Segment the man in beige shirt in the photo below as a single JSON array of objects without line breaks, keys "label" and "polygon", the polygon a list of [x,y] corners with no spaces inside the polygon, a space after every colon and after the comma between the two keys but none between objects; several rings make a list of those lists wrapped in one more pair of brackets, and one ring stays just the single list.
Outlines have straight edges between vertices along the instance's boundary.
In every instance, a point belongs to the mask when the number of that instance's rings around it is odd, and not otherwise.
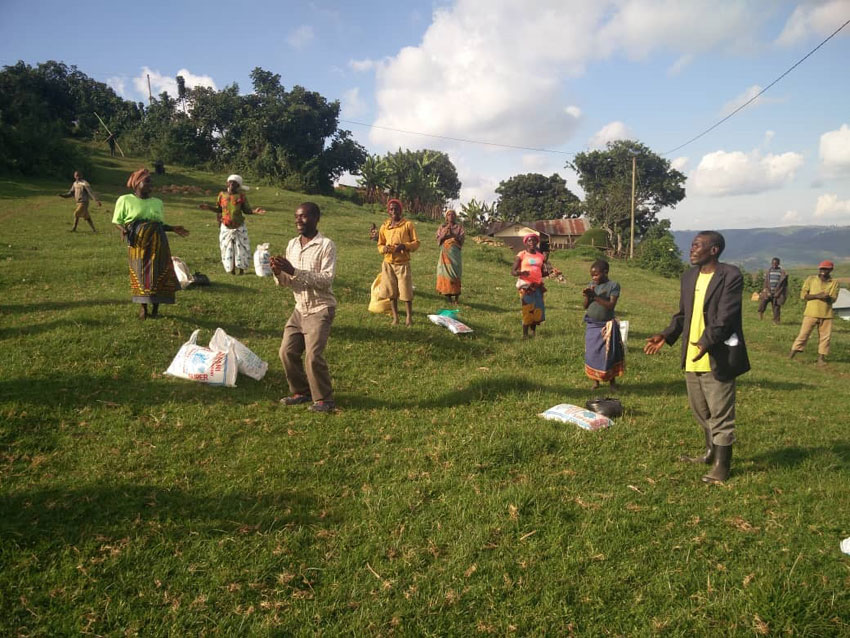
[{"label": "man in beige shirt", "polygon": [[822,366],[826,365],[825,357],[829,354],[833,315],[833,304],[838,297],[839,285],[837,281],[831,278],[831,273],[834,267],[833,261],[825,260],[819,264],[819,274],[806,279],[801,290],[801,299],[807,302],[800,331],[791,348],[789,358],[794,358],[798,353],[803,351],[812,331],[817,327],[818,333],[818,354],[817,365]]},{"label": "man in beige shirt", "polygon": [[271,267],[277,284],[292,288],[296,306],[285,327],[279,355],[285,371],[291,395],[280,400],[285,406],[313,402],[309,409],[316,412],[333,412],[335,408],[330,372],[323,355],[335,314],[336,302],[332,289],[336,263],[336,249],[334,243],[318,231],[317,226],[320,216],[320,209],[315,203],[305,202],[295,211],[295,224],[299,234],[288,243],[285,257],[276,256],[271,259]]},{"label": "man in beige shirt", "polygon": [[100,207],[102,202],[95,195],[91,189],[90,184],[84,180],[81,171],[75,171],[74,176],[75,181],[72,184],[68,192],[59,194],[59,196],[65,198],[73,196],[77,205],[74,212],[74,225],[70,232],[76,232],[77,226],[80,218],[85,219],[95,233],[97,232],[90,217],[88,209],[88,204],[90,199],[95,200]]}]

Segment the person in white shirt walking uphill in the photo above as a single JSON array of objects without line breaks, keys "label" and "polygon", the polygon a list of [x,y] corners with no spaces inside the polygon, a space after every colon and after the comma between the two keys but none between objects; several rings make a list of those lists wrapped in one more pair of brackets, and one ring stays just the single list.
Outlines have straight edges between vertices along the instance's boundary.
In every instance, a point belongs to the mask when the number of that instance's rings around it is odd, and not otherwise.
[{"label": "person in white shirt walking uphill", "polygon": [[332,291],[332,285],[336,264],[336,248],[333,242],[319,232],[317,227],[320,217],[320,209],[315,203],[305,202],[295,211],[295,225],[299,235],[289,242],[285,257],[278,256],[271,258],[271,267],[278,285],[291,286],[295,300],[295,307],[285,327],[279,355],[286,374],[290,395],[280,400],[283,405],[294,405],[313,402],[309,409],[316,412],[333,412],[335,408],[331,378],[323,353],[327,343],[337,303]]}]

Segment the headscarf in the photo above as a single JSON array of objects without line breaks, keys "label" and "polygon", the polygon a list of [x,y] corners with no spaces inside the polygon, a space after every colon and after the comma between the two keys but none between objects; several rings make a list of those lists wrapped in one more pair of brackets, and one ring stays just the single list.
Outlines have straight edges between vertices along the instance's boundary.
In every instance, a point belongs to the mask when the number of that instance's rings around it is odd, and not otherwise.
[{"label": "headscarf", "polygon": [[387,212],[389,212],[391,204],[395,203],[399,205],[400,212],[403,212],[404,210],[402,202],[399,199],[393,198],[387,201]]},{"label": "headscarf", "polygon": [[127,184],[127,188],[135,191],[137,186],[146,176],[150,175],[150,171],[143,167],[132,173],[128,179]]},{"label": "headscarf", "polygon": [[457,212],[453,209],[447,209],[444,214],[444,218],[447,218],[449,214],[450,213],[454,214],[455,218],[456,221],[457,217]]},{"label": "headscarf", "polygon": [[239,187],[242,188],[243,186],[243,178],[239,175],[235,174],[231,174],[227,179],[226,182],[234,181],[238,183]]},{"label": "headscarf", "polygon": [[526,240],[531,237],[535,238],[539,244],[539,236],[534,233],[530,233],[523,236],[522,243],[525,244]]}]

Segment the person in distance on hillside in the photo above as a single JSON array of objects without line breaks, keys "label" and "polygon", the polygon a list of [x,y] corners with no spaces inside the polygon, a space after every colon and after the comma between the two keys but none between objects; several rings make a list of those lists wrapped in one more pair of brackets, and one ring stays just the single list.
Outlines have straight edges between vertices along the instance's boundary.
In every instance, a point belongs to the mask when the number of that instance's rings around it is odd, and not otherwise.
[{"label": "person in distance on hillside", "polygon": [[524,250],[517,254],[511,272],[512,276],[518,277],[516,285],[521,301],[522,326],[523,338],[536,337],[536,327],[545,321],[545,307],[544,296],[546,289],[543,283],[543,278],[549,275],[549,267],[544,254],[538,249],[539,238],[535,233],[530,233],[523,238]]},{"label": "person in distance on hillside", "polygon": [[831,273],[834,267],[833,261],[825,260],[819,264],[819,273],[815,276],[809,276],[805,281],[801,290],[801,299],[807,301],[800,331],[791,348],[789,358],[794,358],[798,352],[803,351],[810,335],[815,327],[818,331],[818,354],[817,365],[822,366],[827,364],[825,358],[829,353],[833,315],[833,304],[839,295],[839,283],[831,278]]},{"label": "person in distance on hillside", "polygon": [[243,189],[243,177],[234,174],[228,177],[226,183],[226,190],[219,192],[216,204],[212,206],[208,204],[200,204],[200,209],[217,211],[217,220],[220,225],[219,239],[221,255],[221,261],[227,273],[243,275],[245,269],[250,267],[251,261],[251,247],[245,223],[244,215],[263,215],[267,212],[262,208],[251,208]]},{"label": "person in distance on hillside", "polygon": [[70,232],[76,232],[78,223],[81,218],[86,220],[93,232],[97,232],[91,218],[88,210],[89,200],[92,199],[96,201],[99,208],[102,204],[93,192],[89,183],[83,179],[83,174],[79,171],[74,171],[74,180],[68,192],[58,195],[63,198],[67,198],[73,196],[76,203],[76,207],[74,213],[74,225]]},{"label": "person in distance on hillside", "polygon": [[[163,204],[160,199],[152,197],[152,178],[147,168],[141,168],[130,175],[126,186],[134,192],[120,197],[116,202],[112,222],[118,226],[127,242],[132,300],[140,304],[139,319],[157,318],[160,303],[173,304],[179,284],[173,265],[166,231],[172,231],[184,238],[190,233],[182,226],[171,226],[164,224]],[[152,304],[152,312],[148,314],[148,303]]]},{"label": "person in distance on hillside", "polygon": [[692,412],[704,431],[706,449],[701,457],[681,457],[682,461],[711,464],[713,468],[701,479],[707,483],[722,483],[729,477],[735,432],[735,401],[736,377],[748,371],[750,367],[742,327],[742,301],[743,277],[738,267],[718,261],[726,244],[723,235],[714,231],[702,231],[693,239],[690,250],[690,262],[694,267],[682,274],[679,307],[667,329],[648,338],[644,348],[646,354],[657,354],[665,343],[672,345],[682,336],[681,364],[685,371],[687,393]]},{"label": "person in distance on hillside", "polygon": [[455,211],[450,209],[445,212],[445,222],[439,226],[436,232],[436,240],[440,248],[440,254],[438,258],[436,281],[436,291],[445,296],[450,303],[453,299],[456,305],[459,301],[459,296],[461,292],[462,278],[462,249],[465,238],[465,232],[463,226],[457,222],[457,216]]},{"label": "person in distance on hillside", "polygon": [[286,374],[290,395],[280,400],[283,405],[295,405],[312,402],[311,411],[325,413],[335,411],[331,377],[323,354],[328,340],[337,304],[332,288],[336,265],[336,248],[333,242],[319,232],[317,227],[320,217],[320,208],[314,202],[303,202],[295,212],[295,225],[299,235],[289,242],[285,257],[273,257],[270,264],[277,284],[291,287],[295,298],[295,307],[284,329],[279,355]]},{"label": "person in distance on hillside", "polygon": [[763,288],[759,296],[759,304],[758,311],[760,319],[763,319],[763,315],[768,303],[772,304],[773,318],[774,324],[779,325],[780,321],[781,306],[786,302],[788,278],[786,271],[780,267],[780,258],[774,257],[771,262],[771,267],[765,272]]},{"label": "person in distance on hillside", "polygon": [[586,326],[585,370],[586,375],[595,382],[592,389],[597,389],[601,382],[608,382],[613,390],[616,386],[615,378],[625,373],[625,354],[619,324],[615,316],[614,310],[620,295],[620,284],[608,279],[609,263],[603,259],[597,259],[590,267],[591,284],[583,292],[583,306],[586,311],[584,319]]},{"label": "person in distance on hillside", "polygon": [[410,254],[418,249],[420,245],[413,223],[403,218],[403,206],[399,199],[390,199],[387,204],[388,218],[379,229],[377,245],[378,252],[384,255],[382,266],[380,289],[378,294],[381,299],[389,299],[391,303],[392,325],[398,325],[398,300],[404,301],[406,308],[406,326],[412,325],[412,311],[413,291],[412,276],[410,266]]}]

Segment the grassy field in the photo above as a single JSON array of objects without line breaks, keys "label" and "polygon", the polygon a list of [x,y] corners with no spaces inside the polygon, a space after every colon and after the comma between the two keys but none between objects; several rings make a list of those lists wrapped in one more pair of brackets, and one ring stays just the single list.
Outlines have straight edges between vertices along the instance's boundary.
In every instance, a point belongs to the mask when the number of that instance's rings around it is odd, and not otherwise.
[{"label": "grassy field", "polygon": [[[340,304],[327,352],[341,411],[329,416],[277,405],[287,386],[276,351],[293,296],[264,278],[226,276],[219,262],[215,217],[196,208],[215,195],[163,193],[167,222],[190,228],[190,238],[171,237],[172,252],[212,279],[211,287],[184,291],[157,321],[140,322],[129,299],[125,248],[107,221],[133,162],[99,157],[91,180],[105,207],[91,209],[100,234],[70,233],[73,205],[55,196],[72,182],[0,180],[0,344],[0,634],[12,636],[123,635],[697,636],[850,636],[850,557],[839,552],[839,541],[850,534],[850,443],[847,436],[850,324],[837,321],[829,367],[816,369],[814,346],[793,362],[786,359],[803,307],[790,300],[781,327],[757,320],[755,303],[745,302],[745,330],[754,369],[738,383],[738,436],[731,480],[721,487],[700,484],[701,468],[678,464],[677,455],[698,450],[702,437],[688,410],[676,346],[651,359],[641,353],[642,340],[666,325],[677,302],[678,284],[617,262],[610,273],[624,287],[618,315],[631,322],[630,351],[620,396],[627,413],[609,430],[592,433],[539,419],[536,414],[557,403],[582,404],[594,395],[583,372],[582,288],[588,280],[589,259],[560,252],[552,257],[568,281],[549,285],[546,322],[534,341],[523,341],[509,250],[467,242],[461,316],[476,332],[461,339],[429,323],[424,315],[445,306],[433,289],[437,252],[431,223],[417,224],[424,247],[414,255],[415,326],[390,328],[388,318],[367,313],[368,291],[381,259],[368,237],[368,226],[382,217],[334,199],[316,198],[324,212],[319,228],[337,242],[339,258],[335,290]],[[197,327],[204,342],[219,325],[271,363],[261,383],[241,376],[235,389],[214,388],[162,376],[180,346]],[[294,232],[293,211],[305,196],[264,187],[250,191],[251,203],[270,210],[265,218],[248,218],[250,239],[280,253]],[[157,182],[217,191],[226,176],[171,169]]]}]

